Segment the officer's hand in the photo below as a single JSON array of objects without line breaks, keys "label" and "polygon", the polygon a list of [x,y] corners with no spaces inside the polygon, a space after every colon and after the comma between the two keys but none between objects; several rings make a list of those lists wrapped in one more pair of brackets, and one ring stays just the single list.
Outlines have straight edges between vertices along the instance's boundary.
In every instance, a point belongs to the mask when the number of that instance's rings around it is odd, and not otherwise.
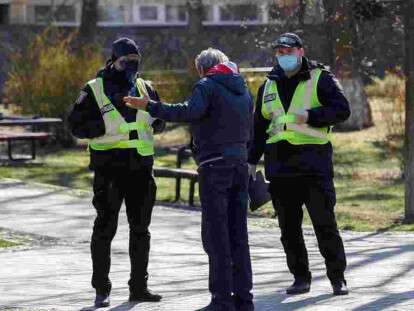
[{"label": "officer's hand", "polygon": [[123,100],[128,107],[129,105],[129,107],[141,110],[146,110],[149,100],[148,96],[138,97],[127,96],[123,98]]},{"label": "officer's hand", "polygon": [[309,115],[309,112],[306,110],[301,113],[295,115],[296,117],[295,123],[298,124],[303,124],[307,123]]},{"label": "officer's hand", "polygon": [[252,178],[255,182],[256,178],[256,165],[250,164],[248,164],[248,169],[249,177],[253,177]]}]

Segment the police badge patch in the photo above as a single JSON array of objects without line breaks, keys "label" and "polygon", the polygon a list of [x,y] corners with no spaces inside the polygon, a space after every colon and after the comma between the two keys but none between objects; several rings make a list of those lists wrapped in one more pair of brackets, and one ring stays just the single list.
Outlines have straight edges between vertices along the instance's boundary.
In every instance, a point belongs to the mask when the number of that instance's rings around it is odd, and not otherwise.
[{"label": "police badge patch", "polygon": [[77,104],[81,104],[87,96],[89,94],[85,91],[82,90],[81,89],[80,94],[75,103],[77,106]]},{"label": "police badge patch", "polygon": [[273,94],[269,94],[264,97],[264,102],[267,102],[275,100],[277,95],[276,93],[271,93]]},{"label": "police badge patch", "polygon": [[115,109],[113,105],[114,104],[106,104],[108,105],[104,105],[100,110],[101,110],[101,114],[104,115],[106,113],[111,111]]}]

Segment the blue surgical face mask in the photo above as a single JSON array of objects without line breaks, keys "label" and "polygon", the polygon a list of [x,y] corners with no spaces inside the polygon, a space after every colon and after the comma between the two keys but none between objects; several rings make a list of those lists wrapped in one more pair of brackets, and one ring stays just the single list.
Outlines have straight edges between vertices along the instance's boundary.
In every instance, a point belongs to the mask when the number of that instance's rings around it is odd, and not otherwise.
[{"label": "blue surgical face mask", "polygon": [[299,67],[300,63],[300,62],[297,55],[293,54],[291,54],[287,55],[277,56],[277,61],[282,69],[286,72],[290,72],[295,70]]}]

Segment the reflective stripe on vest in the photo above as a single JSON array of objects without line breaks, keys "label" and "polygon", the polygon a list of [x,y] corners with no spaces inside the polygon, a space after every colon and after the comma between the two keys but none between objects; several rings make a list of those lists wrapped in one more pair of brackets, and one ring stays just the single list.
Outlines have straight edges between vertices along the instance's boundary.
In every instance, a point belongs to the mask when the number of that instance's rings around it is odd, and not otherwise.
[{"label": "reflective stripe on vest", "polygon": [[266,82],[262,102],[262,113],[263,117],[271,121],[267,132],[269,136],[267,143],[275,143],[281,140],[286,140],[292,144],[296,145],[305,144],[326,144],[330,140],[329,135],[330,127],[318,128],[312,127],[307,124],[296,124],[296,114],[301,114],[308,110],[321,106],[318,99],[317,92],[317,85],[321,72],[320,68],[310,71],[311,79],[299,83],[292,98],[290,106],[286,114],[277,89],[277,83],[269,79]]},{"label": "reflective stripe on vest", "polygon": [[[154,151],[153,130],[151,125],[154,119],[145,111],[137,110],[136,118],[135,122],[128,123],[114,106],[104,92],[103,83],[102,78],[97,78],[87,83],[93,91],[97,104],[101,112],[105,125],[105,135],[89,140],[89,147],[95,150],[106,150],[120,148],[124,149],[131,148],[136,148],[138,153],[143,156],[153,155]],[[138,77],[136,85],[141,96],[145,95],[148,96],[144,81]],[[136,130],[138,134],[138,139],[130,140],[129,133]]]}]

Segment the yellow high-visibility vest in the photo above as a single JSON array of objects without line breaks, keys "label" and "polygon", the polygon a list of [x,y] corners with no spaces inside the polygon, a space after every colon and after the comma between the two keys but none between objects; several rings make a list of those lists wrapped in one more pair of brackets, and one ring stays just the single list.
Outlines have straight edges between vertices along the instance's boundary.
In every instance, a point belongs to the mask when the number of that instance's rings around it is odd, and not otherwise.
[{"label": "yellow high-visibility vest", "polygon": [[[95,150],[107,150],[119,148],[124,149],[135,148],[140,155],[145,156],[149,156],[154,154],[154,148],[153,129],[151,125],[154,119],[146,112],[141,110],[137,110],[136,117],[136,122],[127,123],[120,113],[111,102],[104,92],[103,82],[102,78],[97,78],[88,82],[88,84],[92,89],[98,106],[102,114],[106,130],[104,135],[90,140],[89,147]],[[141,96],[148,95],[144,82],[140,77],[136,81],[136,86]],[[130,140],[129,133],[136,130],[138,134],[138,139]]]},{"label": "yellow high-visibility vest", "polygon": [[317,91],[317,86],[322,70],[320,69],[315,69],[310,72],[311,79],[299,82],[292,98],[290,106],[287,112],[285,110],[279,96],[276,81],[268,79],[265,85],[262,101],[262,114],[265,119],[271,120],[270,124],[267,130],[269,137],[266,143],[271,144],[282,140],[286,140],[293,145],[312,144],[327,144],[330,140],[330,127],[316,128],[306,124],[300,124],[296,123],[296,114],[301,114],[307,110],[322,106],[318,100]]}]

